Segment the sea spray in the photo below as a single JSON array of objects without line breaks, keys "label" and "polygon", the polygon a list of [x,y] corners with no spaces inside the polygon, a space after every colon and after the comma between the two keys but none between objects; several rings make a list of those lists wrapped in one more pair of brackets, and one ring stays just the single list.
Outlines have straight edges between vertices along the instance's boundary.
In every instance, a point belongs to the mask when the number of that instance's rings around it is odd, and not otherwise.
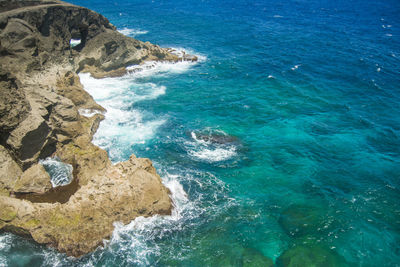
[{"label": "sea spray", "polygon": [[42,164],[46,171],[49,173],[53,187],[68,185],[72,181],[73,177],[73,172],[72,174],[73,169],[72,165],[63,162],[57,157],[51,158],[53,157],[49,157],[47,158],[38,162]]}]

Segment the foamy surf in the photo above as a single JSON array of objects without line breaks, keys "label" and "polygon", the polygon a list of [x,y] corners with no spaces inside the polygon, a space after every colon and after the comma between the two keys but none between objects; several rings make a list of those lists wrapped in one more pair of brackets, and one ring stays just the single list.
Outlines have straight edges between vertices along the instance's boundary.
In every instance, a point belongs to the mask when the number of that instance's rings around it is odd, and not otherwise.
[{"label": "foamy surf", "polygon": [[[105,248],[101,250],[103,254],[108,252],[119,254],[124,260],[124,264],[131,264],[137,266],[150,266],[155,264],[152,260],[171,252],[163,248],[163,239],[167,246],[171,245],[169,241],[172,236],[176,236],[189,230],[195,225],[204,223],[203,219],[206,212],[208,216],[218,216],[218,214],[230,206],[235,204],[234,200],[228,198],[228,191],[226,185],[214,176],[210,174],[201,174],[189,170],[185,170],[179,174],[173,174],[165,171],[162,177],[163,183],[171,192],[171,199],[173,203],[172,215],[168,216],[139,217],[127,225],[117,222],[114,225],[115,229],[110,240],[105,242]],[[202,193],[192,195],[190,200],[184,188],[183,183],[189,188],[196,187],[201,187],[204,189],[210,189],[214,192],[214,196],[207,196]],[[204,199],[208,197],[212,197],[216,200],[212,206],[204,206]],[[184,255],[175,255],[171,254],[170,257],[176,257],[183,261]],[[222,200],[224,204],[219,203]]]},{"label": "foamy surf", "polygon": [[[153,138],[158,128],[166,122],[166,118],[156,117],[152,114],[146,111],[141,110],[134,108],[134,103],[155,99],[165,94],[168,89],[164,86],[149,82],[141,82],[141,78],[145,78],[153,76],[164,76],[170,74],[179,74],[187,71],[198,62],[183,61],[175,63],[167,62],[145,62],[144,64],[128,67],[129,74],[122,77],[114,78],[95,79],[87,73],[79,74],[81,82],[87,92],[91,94],[95,100],[107,110],[105,114],[105,120],[101,122],[99,128],[94,137],[93,142],[102,148],[107,150],[112,161],[116,162],[126,159],[126,155],[132,153],[132,145],[145,144],[149,139]],[[85,110],[81,110],[80,113],[86,116],[91,116],[95,113]],[[181,48],[172,49],[177,53],[192,53]],[[204,56],[199,55],[199,60],[205,60]]]},{"label": "foamy surf", "polygon": [[73,169],[72,165],[62,162],[59,158],[55,157],[55,158],[48,157],[48,158],[39,161],[40,165],[41,163],[45,169],[49,174],[51,179],[52,186],[54,187],[67,185],[72,182],[73,177],[72,173]]},{"label": "foamy surf", "polygon": [[107,110],[105,114],[105,120],[101,122],[100,126],[94,137],[93,142],[104,149],[108,150],[110,156],[113,161],[122,161],[128,152],[133,144],[143,144],[149,139],[153,137],[158,127],[165,123],[166,119],[160,118],[154,119],[152,115],[147,112],[133,108],[132,104],[141,101],[152,100],[166,93],[166,86],[159,86],[153,83],[137,83],[134,78],[125,76],[120,78],[107,78],[99,80],[93,78],[88,74],[80,74],[81,81],[85,89],[93,96],[95,100]]},{"label": "foamy surf", "polygon": [[177,47],[170,48],[171,53],[181,57],[186,54],[187,55],[195,55],[198,60],[194,62],[192,61],[165,62],[159,61],[148,61],[140,65],[127,66],[127,69],[129,73],[128,76],[135,78],[141,78],[148,77],[156,75],[160,76],[164,76],[170,74],[179,74],[183,73],[187,71],[192,67],[200,62],[206,61],[206,56],[197,53],[191,50]]},{"label": "foamy surf", "polygon": [[79,109],[78,111],[81,116],[90,117],[91,117],[97,114],[102,114],[104,113],[98,110],[92,109]]},{"label": "foamy surf", "polygon": [[[216,162],[228,160],[236,156],[237,154],[237,149],[234,143],[230,139],[226,133],[220,130],[216,130],[206,129],[206,134],[203,134],[203,137],[199,137],[199,133],[191,132],[191,141],[186,141],[185,144],[188,153],[193,159],[202,161],[211,162]],[[227,139],[224,142],[223,139]],[[216,135],[213,137],[214,133]]]},{"label": "foamy surf", "polygon": [[148,31],[144,30],[129,28],[125,27],[121,29],[118,29],[118,33],[119,32],[127,36],[134,37],[138,35],[143,35],[148,33]]}]

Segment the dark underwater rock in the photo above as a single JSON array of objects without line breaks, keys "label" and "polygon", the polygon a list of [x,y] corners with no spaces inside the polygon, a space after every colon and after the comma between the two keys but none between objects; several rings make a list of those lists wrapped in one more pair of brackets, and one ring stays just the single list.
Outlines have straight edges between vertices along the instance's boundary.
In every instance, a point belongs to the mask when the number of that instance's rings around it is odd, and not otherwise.
[{"label": "dark underwater rock", "polygon": [[192,132],[192,137],[198,140],[199,140],[210,143],[219,144],[224,144],[239,143],[239,139],[237,137],[226,134],[222,132],[216,131],[200,131],[196,132]]},{"label": "dark underwater rock", "polygon": [[348,265],[342,257],[335,252],[321,246],[313,245],[315,246],[296,246],[287,250],[278,257],[276,264],[279,267],[344,267]]},{"label": "dark underwater rock", "polygon": [[323,227],[323,219],[324,213],[321,207],[315,206],[301,205],[298,204],[290,206],[282,212],[279,218],[278,222],[288,235],[295,237],[300,237],[306,235],[315,233],[319,228]]},{"label": "dark underwater rock", "polygon": [[273,265],[273,261],[269,258],[263,255],[259,250],[252,248],[246,248],[243,250],[242,257],[242,266],[245,267],[272,267]]}]

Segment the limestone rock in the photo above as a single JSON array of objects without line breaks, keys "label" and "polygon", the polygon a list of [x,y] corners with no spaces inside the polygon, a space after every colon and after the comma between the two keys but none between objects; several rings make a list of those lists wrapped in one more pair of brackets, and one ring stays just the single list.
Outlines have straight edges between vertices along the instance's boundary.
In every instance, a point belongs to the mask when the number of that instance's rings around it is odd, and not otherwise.
[{"label": "limestone rock", "polygon": [[25,119],[30,109],[29,103],[26,99],[24,91],[21,90],[21,85],[17,78],[11,74],[0,68],[0,134],[5,137],[2,138],[5,139],[8,132],[14,129],[19,123]]},{"label": "limestone rock", "polygon": [[24,171],[20,178],[16,181],[12,192],[21,193],[35,193],[42,194],[51,189],[52,187],[49,175],[41,164],[36,164]]},{"label": "limestone rock", "polygon": [[[170,50],[124,36],[103,16],[91,10],[55,0],[22,1],[18,0],[0,0],[0,205],[0,229],[31,237],[39,243],[50,245],[69,255],[80,256],[93,250],[112,234],[114,221],[128,223],[139,216],[166,215],[171,213],[172,205],[169,195],[169,190],[165,187],[149,159],[140,159],[133,156],[127,161],[112,165],[107,152],[91,143],[92,138],[104,117],[104,111],[83,88],[78,75],[79,71],[89,71],[94,77],[120,76],[127,73],[126,67],[134,64],[139,65],[147,61],[192,61],[198,59],[189,55],[174,55]],[[50,178],[38,161],[51,156],[57,156],[64,162],[73,165],[73,181],[68,185],[51,188]],[[79,109],[86,109],[100,113],[90,117],[80,115]],[[71,47],[70,42],[71,38],[82,40],[78,46]]]},{"label": "limestone rock", "polygon": [[17,179],[21,176],[22,172],[21,168],[18,165],[11,157],[7,150],[2,146],[0,146],[0,185],[1,189],[0,194],[4,194],[8,195],[8,192],[10,192],[14,186],[15,183]]},{"label": "limestone rock", "polygon": [[106,110],[99,105],[93,100],[92,96],[85,91],[84,90],[79,77],[77,74],[70,71],[67,71],[64,76],[60,78],[57,82],[57,93],[63,96],[68,98],[79,108],[87,109],[96,110],[103,112]]},{"label": "limestone rock", "polygon": [[22,161],[29,159],[40,153],[41,149],[42,149],[51,130],[45,120],[40,116],[32,112],[31,112],[27,118],[22,122],[18,126],[18,127],[11,132],[9,137],[7,140],[7,145],[11,147],[16,156]]},{"label": "limestone rock", "polygon": [[[168,190],[162,185],[160,177],[156,173],[149,159],[138,159],[132,156],[129,160],[110,167],[106,172],[93,177],[72,196],[66,204],[29,203],[28,207],[23,200],[8,197],[0,198],[0,205],[9,207],[4,214],[0,214],[0,219],[5,223],[4,227],[14,232],[29,234],[39,243],[48,244],[69,255],[80,256],[93,250],[112,234],[114,221],[127,223],[139,216],[150,216],[156,214],[170,214],[172,207]],[[28,208],[32,211],[28,217],[25,212]],[[20,206],[26,207],[21,211]]]},{"label": "limestone rock", "polygon": [[131,38],[128,38],[119,32],[106,29],[105,31],[99,34],[87,42],[85,46],[82,50],[82,55],[79,60],[79,67],[78,71],[90,72],[93,77],[97,78],[121,76],[127,73],[126,67],[140,64],[145,61],[153,60],[162,61],[169,61],[176,62],[180,60],[178,56],[168,52],[168,50],[149,43],[145,43]]}]

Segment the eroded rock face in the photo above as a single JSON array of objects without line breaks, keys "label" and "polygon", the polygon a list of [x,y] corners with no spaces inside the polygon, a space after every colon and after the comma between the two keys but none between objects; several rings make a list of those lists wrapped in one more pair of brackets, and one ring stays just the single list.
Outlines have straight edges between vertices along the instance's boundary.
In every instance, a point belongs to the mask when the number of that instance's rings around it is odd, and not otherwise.
[{"label": "eroded rock face", "polygon": [[8,151],[2,146],[0,146],[0,194],[3,194],[8,195],[8,194],[14,187],[16,180],[21,176],[22,172],[21,168],[19,166],[12,158]]},{"label": "eroded rock face", "polygon": [[168,190],[162,185],[160,177],[156,173],[149,159],[138,159],[132,156],[128,161],[112,166],[105,171],[107,172],[90,178],[65,204],[55,203],[34,203],[24,200],[0,197],[0,201],[7,209],[4,215],[0,215],[0,225],[12,232],[30,234],[37,242],[51,245],[61,251],[73,256],[78,256],[90,252],[102,243],[104,239],[109,237],[113,230],[113,222],[118,221],[127,223],[139,216],[150,216],[156,214],[170,214],[172,207],[168,194]]},{"label": "eroded rock face", "polygon": [[[114,221],[127,223],[139,216],[150,216],[156,214],[170,214],[172,207],[168,189],[163,185],[150,160],[131,157],[128,161],[112,165],[106,152],[90,142],[104,116],[105,109],[96,103],[82,87],[77,73],[85,71],[98,78],[127,74],[127,66],[157,60],[174,62],[183,60],[196,61],[196,57],[188,55],[179,56],[164,48],[127,37],[119,33],[109,21],[101,15],[88,9],[58,1],[39,0],[35,1],[0,0],[0,191],[0,229],[22,235],[30,236],[39,243],[50,245],[69,255],[80,256],[93,250],[112,234]],[[37,161],[50,156],[56,156],[73,167],[73,180],[69,185],[52,188],[49,175]],[[80,109],[98,113],[90,118],[79,114]],[[70,44],[71,38],[80,39],[82,43],[72,48]]]},{"label": "eroded rock face", "polygon": [[0,66],[0,134],[2,135],[2,139],[6,139],[9,132],[19,125],[18,124],[26,118],[27,114],[30,109],[30,105],[26,99],[24,91],[20,89],[21,85],[14,75],[4,70]]},{"label": "eroded rock face", "polygon": [[49,175],[41,164],[35,164],[28,169],[17,179],[13,188],[13,192],[20,193],[35,193],[42,194],[46,192],[52,188],[52,186]]}]

